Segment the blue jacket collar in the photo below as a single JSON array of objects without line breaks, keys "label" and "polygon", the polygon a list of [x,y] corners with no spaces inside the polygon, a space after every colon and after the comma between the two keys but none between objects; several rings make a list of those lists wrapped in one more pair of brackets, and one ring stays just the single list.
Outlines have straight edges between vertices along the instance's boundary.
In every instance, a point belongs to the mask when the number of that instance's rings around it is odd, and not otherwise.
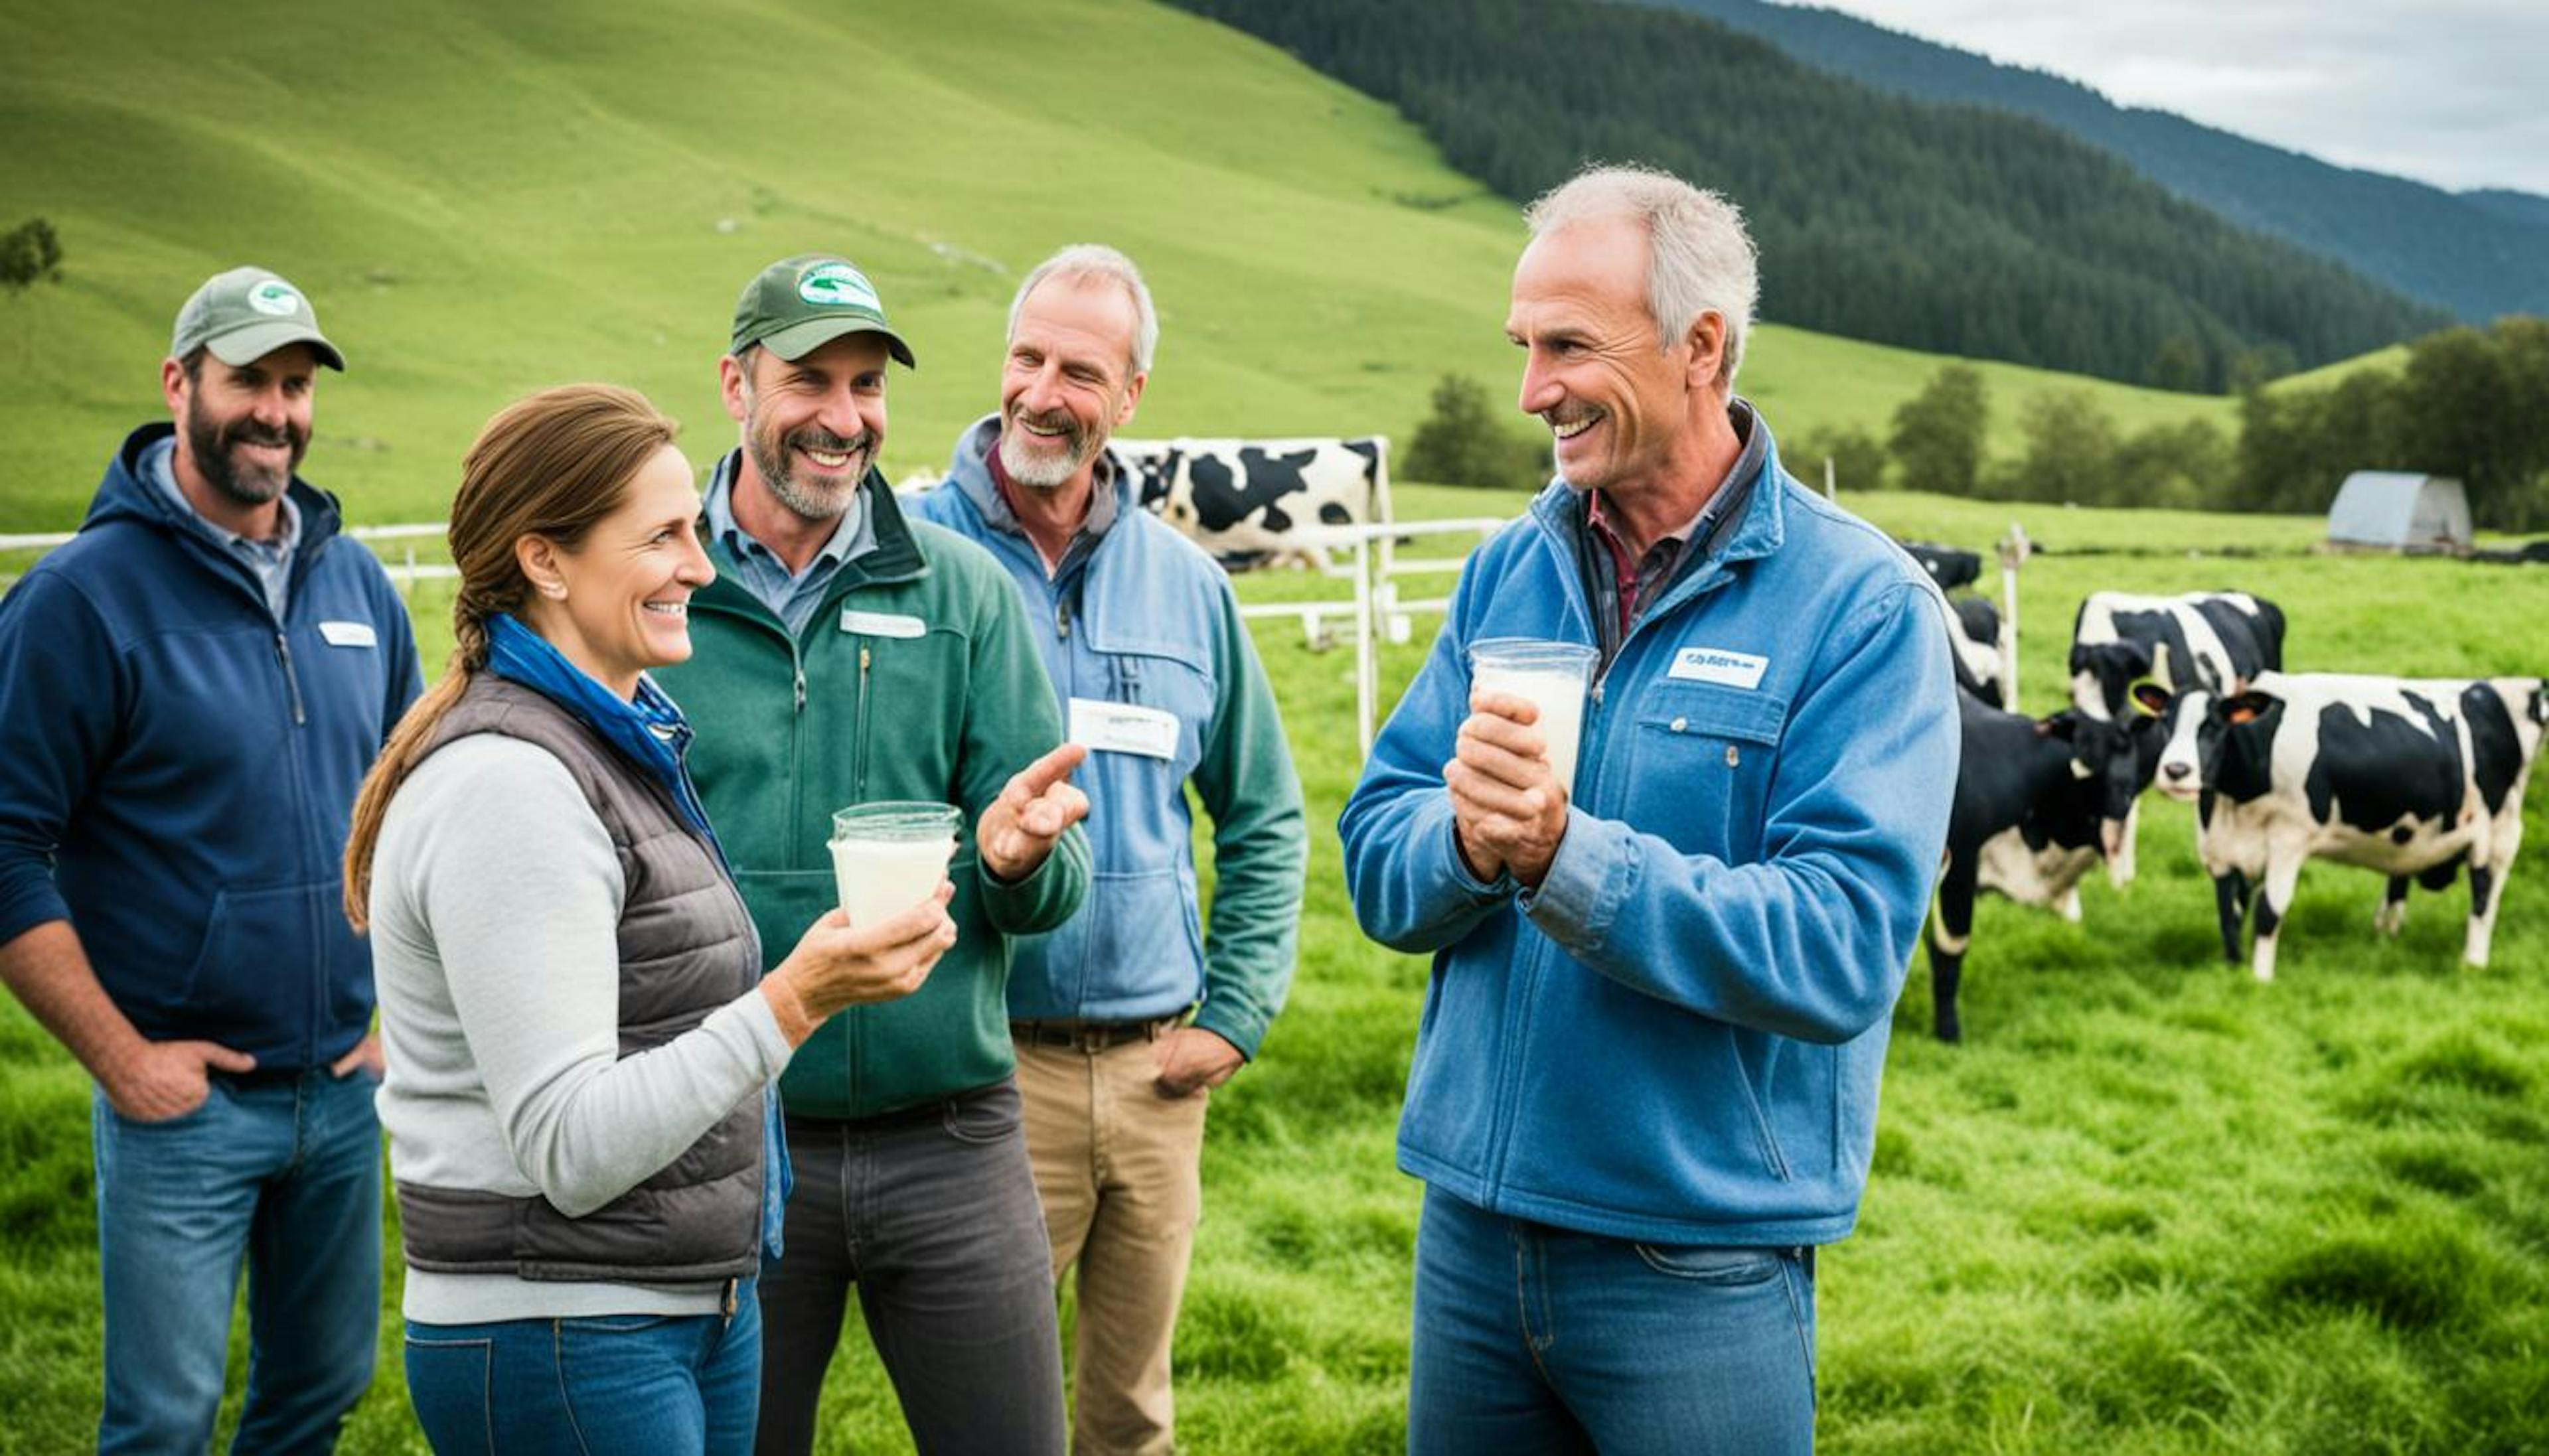
[{"label": "blue jacket collar", "polygon": [[[992,477],[989,458],[1000,435],[1000,416],[996,411],[977,421],[960,435],[951,457],[948,481],[991,530],[1023,537],[1023,530]],[[1053,576],[1058,580],[1074,576],[1139,505],[1133,495],[1133,474],[1111,452],[1101,455],[1096,464],[1095,489],[1104,493],[1112,510],[1091,509],[1090,518],[1097,524],[1094,533],[1084,527]]]},{"label": "blue jacket collar", "polygon": [[[132,431],[111,461],[80,526],[82,530],[116,521],[135,521],[166,532],[189,545],[204,560],[215,563],[262,601],[265,595],[245,564],[217,549],[180,516],[178,508],[142,475],[142,458],[151,445],[176,433],[172,420],[148,422]],[[296,585],[343,523],[337,499],[293,475],[286,489],[301,517],[292,577]]]},{"label": "blue jacket collar", "polygon": [[[1741,562],[1770,556],[1780,548],[1785,536],[1783,472],[1769,427],[1755,410],[1751,422],[1762,446],[1758,468],[1749,479],[1729,479],[1721,489],[1747,492],[1739,519],[1726,523],[1710,556],[1682,571],[1654,610],[1666,611],[1721,577],[1725,569]],[[1579,494],[1561,478],[1555,479],[1536,497],[1529,510],[1547,545],[1567,564],[1565,580],[1574,581],[1575,539],[1583,528]],[[1589,627],[1589,607],[1578,601]]]},{"label": "blue jacket collar", "polygon": [[640,677],[634,700],[623,700],[564,657],[551,643],[508,613],[498,613],[489,620],[489,671],[540,693],[576,718],[660,784],[691,826],[715,845],[714,835],[687,773],[685,756],[694,734],[677,705],[647,676]]}]

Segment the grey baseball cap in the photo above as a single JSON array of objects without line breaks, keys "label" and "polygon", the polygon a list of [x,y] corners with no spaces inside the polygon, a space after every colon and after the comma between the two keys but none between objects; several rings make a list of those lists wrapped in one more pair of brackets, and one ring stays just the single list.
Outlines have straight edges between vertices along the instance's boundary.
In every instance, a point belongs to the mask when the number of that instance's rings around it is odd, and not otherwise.
[{"label": "grey baseball cap", "polygon": [[340,372],[346,367],[342,353],[321,333],[313,308],[302,292],[270,270],[245,265],[215,275],[195,291],[178,313],[172,334],[171,355],[180,359],[202,346],[230,365],[242,367],[289,343],[309,343],[320,362]]},{"label": "grey baseball cap", "polygon": [[912,350],[889,322],[876,289],[861,270],[846,259],[831,254],[805,254],[783,259],[766,267],[746,285],[737,301],[729,353],[757,343],[782,358],[793,361],[839,336],[860,332],[882,334],[893,357],[907,367],[916,367]]}]

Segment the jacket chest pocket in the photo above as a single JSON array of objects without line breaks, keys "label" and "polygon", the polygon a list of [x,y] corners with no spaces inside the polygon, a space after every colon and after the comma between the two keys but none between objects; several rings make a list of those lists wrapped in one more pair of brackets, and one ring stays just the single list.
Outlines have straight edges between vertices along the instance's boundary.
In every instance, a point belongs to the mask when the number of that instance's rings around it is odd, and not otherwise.
[{"label": "jacket chest pocket", "polygon": [[1093,653],[1074,666],[1072,698],[1065,706],[1066,734],[1090,748],[1089,762],[1078,778],[1090,795],[1091,840],[1101,873],[1178,862],[1191,832],[1184,799],[1184,783],[1200,762],[1202,736],[1209,727],[1216,700],[1212,680],[1188,662],[1143,653]]},{"label": "jacket chest pocket", "polygon": [[1625,805],[1627,821],[1639,830],[1659,835],[1684,854],[1709,854],[1733,864],[1751,863],[1760,857],[1763,814],[1788,706],[1785,697],[1717,685],[1668,680],[1652,685],[1638,704]]},{"label": "jacket chest pocket", "polygon": [[[879,633],[844,632],[845,668],[858,684],[851,730],[854,799],[940,798],[956,773],[951,747],[959,741],[972,679],[969,639],[951,628],[932,625],[925,630]],[[882,620],[897,624],[917,619],[886,616]]]},{"label": "jacket chest pocket", "polygon": [[[1195,665],[1182,660],[1140,652],[1091,653],[1075,674],[1075,698],[1086,700],[1092,707],[1129,709],[1122,731],[1107,741],[1091,742],[1092,751],[1147,760],[1181,783],[1201,760],[1201,736],[1209,724],[1217,698],[1212,679]],[[1090,715],[1083,713],[1083,726],[1086,726]],[[1146,733],[1139,724],[1155,725]]]}]

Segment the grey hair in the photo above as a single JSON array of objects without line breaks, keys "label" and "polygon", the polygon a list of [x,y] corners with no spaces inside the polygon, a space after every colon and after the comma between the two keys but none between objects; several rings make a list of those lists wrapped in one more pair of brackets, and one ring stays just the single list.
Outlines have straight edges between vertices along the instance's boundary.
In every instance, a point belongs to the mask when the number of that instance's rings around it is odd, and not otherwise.
[{"label": "grey hair", "polygon": [[1626,218],[1642,223],[1651,243],[1647,299],[1657,332],[1658,348],[1669,349],[1707,312],[1720,315],[1726,334],[1718,384],[1729,392],[1742,359],[1757,300],[1757,257],[1737,206],[1719,194],[1696,187],[1665,171],[1637,165],[1592,165],[1530,204],[1524,217],[1535,239],[1581,223]]},{"label": "grey hair", "polygon": [[1130,373],[1147,375],[1153,364],[1160,327],[1151,295],[1137,266],[1121,252],[1103,244],[1084,243],[1065,247],[1028,272],[1013,298],[1007,320],[1007,337],[1014,338],[1025,301],[1041,283],[1056,276],[1069,280],[1105,280],[1122,287],[1134,306],[1136,324]]}]

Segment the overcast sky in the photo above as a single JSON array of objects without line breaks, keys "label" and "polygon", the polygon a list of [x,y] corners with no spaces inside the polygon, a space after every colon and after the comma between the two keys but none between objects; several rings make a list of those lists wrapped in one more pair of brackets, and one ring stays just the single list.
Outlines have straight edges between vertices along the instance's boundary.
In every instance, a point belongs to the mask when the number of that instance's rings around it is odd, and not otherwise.
[{"label": "overcast sky", "polygon": [[2140,4],[2047,5],[2040,0],[1813,0],[1895,29],[2083,81],[2121,104],[2174,111],[2199,122],[2344,165],[2410,177],[2455,190],[2494,185],[2549,194],[2549,0],[2141,0]]}]

